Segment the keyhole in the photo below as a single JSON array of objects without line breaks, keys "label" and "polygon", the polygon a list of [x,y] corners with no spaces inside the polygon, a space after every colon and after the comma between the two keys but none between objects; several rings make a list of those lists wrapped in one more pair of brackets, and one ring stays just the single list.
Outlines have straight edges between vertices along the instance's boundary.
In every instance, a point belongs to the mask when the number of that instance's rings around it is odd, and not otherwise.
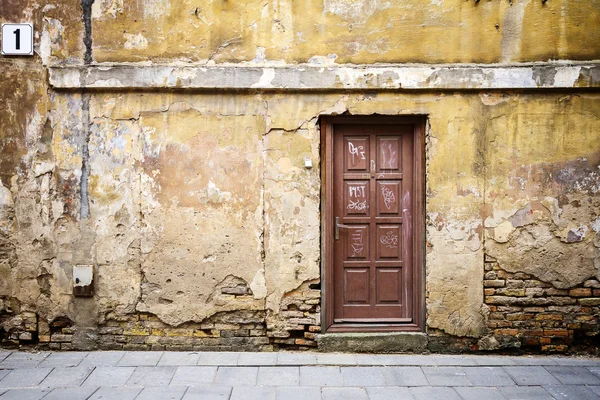
[{"label": "keyhole", "polygon": [[78,278],[76,278],[75,281],[77,284],[80,283],[80,279]]}]

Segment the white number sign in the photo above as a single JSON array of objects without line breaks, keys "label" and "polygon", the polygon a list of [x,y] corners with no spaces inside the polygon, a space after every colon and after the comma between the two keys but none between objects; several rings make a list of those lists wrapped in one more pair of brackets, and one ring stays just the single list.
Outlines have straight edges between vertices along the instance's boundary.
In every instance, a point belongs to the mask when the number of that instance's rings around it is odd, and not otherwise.
[{"label": "white number sign", "polygon": [[14,24],[12,23],[2,24],[2,47],[1,51],[3,55],[33,55],[33,24],[27,23]]}]

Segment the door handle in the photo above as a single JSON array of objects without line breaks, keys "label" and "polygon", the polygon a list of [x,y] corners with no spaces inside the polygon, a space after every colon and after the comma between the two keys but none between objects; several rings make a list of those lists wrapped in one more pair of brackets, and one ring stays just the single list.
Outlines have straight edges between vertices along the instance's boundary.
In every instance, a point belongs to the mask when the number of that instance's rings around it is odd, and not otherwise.
[{"label": "door handle", "polygon": [[335,219],[335,239],[338,240],[339,238],[339,228],[350,228],[350,226],[348,225],[340,224],[339,221],[340,218],[336,216]]}]

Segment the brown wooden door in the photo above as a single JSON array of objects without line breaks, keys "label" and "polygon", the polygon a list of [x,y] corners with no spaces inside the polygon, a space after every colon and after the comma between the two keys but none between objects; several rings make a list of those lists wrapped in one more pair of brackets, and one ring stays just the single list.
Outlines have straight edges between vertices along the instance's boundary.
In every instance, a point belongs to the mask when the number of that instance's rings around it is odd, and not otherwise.
[{"label": "brown wooden door", "polygon": [[412,225],[414,177],[414,124],[340,124],[333,125],[332,156],[333,191],[332,195],[333,259],[333,324],[407,324],[415,322],[413,254],[413,229]]}]

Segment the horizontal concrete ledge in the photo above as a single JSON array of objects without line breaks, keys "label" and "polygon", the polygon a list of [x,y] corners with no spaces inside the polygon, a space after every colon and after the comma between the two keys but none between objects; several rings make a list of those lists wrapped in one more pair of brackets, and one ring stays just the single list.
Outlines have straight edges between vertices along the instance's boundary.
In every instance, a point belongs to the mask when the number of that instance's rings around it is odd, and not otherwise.
[{"label": "horizontal concrete ledge", "polygon": [[343,352],[366,353],[422,353],[426,351],[428,342],[426,333],[410,332],[387,332],[385,333],[333,333],[321,334],[317,336],[318,350],[325,352]]},{"label": "horizontal concrete ledge", "polygon": [[600,88],[600,63],[565,64],[561,63],[542,63],[504,66],[500,65],[426,65],[320,66],[304,65],[273,67],[235,66],[180,66],[125,64],[102,64],[86,66],[70,66],[50,67],[50,85],[58,89],[92,88],[97,89],[161,89],[234,90],[288,90],[311,91],[334,90],[466,90],[489,89],[553,89]]}]

